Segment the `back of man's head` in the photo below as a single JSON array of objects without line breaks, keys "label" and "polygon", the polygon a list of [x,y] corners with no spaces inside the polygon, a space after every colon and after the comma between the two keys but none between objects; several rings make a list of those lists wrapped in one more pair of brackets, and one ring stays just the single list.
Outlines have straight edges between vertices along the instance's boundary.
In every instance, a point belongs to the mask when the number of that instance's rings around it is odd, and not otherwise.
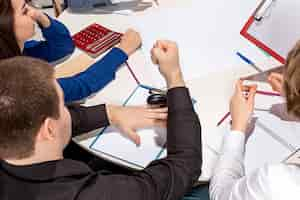
[{"label": "back of man's head", "polygon": [[54,81],[54,70],[52,66],[40,60],[26,57],[17,57],[5,60],[0,62],[0,159],[21,159],[33,155],[36,136],[43,123],[47,117],[51,117],[55,119],[59,118],[59,100]]}]

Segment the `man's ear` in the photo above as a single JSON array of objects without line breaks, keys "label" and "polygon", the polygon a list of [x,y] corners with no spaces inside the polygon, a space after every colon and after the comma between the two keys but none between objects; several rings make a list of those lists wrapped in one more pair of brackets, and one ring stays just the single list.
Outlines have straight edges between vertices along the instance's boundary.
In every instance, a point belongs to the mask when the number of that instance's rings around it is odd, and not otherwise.
[{"label": "man's ear", "polygon": [[53,140],[56,138],[55,131],[55,120],[51,118],[46,118],[40,129],[38,134],[37,135],[37,141],[43,141],[48,140],[46,141]]}]

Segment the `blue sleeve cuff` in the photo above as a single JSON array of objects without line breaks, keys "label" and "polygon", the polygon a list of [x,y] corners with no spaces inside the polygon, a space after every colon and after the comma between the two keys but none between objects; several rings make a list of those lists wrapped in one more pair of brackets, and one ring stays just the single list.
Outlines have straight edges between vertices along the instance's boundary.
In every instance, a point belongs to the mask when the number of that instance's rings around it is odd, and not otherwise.
[{"label": "blue sleeve cuff", "polygon": [[115,64],[119,66],[116,66],[116,69],[113,70],[115,70],[122,64],[128,60],[128,55],[121,49],[117,47],[112,48],[111,51],[104,57],[113,58],[119,58],[117,59],[116,59],[118,63]]}]

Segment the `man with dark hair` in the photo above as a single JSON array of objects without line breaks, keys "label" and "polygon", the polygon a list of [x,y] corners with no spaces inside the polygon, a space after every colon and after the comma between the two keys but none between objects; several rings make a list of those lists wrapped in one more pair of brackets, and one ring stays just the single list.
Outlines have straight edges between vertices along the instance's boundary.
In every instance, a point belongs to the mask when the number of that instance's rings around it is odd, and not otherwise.
[{"label": "man with dark hair", "polygon": [[[138,116],[133,120],[131,115],[139,112],[131,112],[105,106],[85,108],[81,107],[69,107],[69,112],[65,105],[62,91],[55,79],[52,67],[41,61],[30,58],[18,57],[0,62],[0,144],[0,199],[113,199],[130,199],[134,200],[147,199],[180,199],[189,190],[200,174],[202,162],[200,124],[197,116],[194,111],[188,90],[185,86],[179,65],[177,44],[167,41],[158,41],[152,51],[153,61],[160,66],[160,71],[166,80],[168,88],[168,99],[167,144],[168,156],[164,159],[155,161],[142,171],[124,175],[117,174],[105,175],[98,171],[93,171],[86,165],[80,162],[63,158],[63,150],[68,143],[72,134],[87,131],[96,127],[112,124],[125,128],[135,129],[150,123]],[[124,125],[127,120],[129,125]]]},{"label": "man with dark hair", "polygon": [[[31,156],[34,152],[35,139],[40,128],[43,122],[49,117],[55,120],[59,119],[59,98],[55,88],[53,79],[53,69],[49,68],[49,66],[38,60],[27,59],[19,57],[19,58],[9,60],[1,62],[0,85],[0,125],[1,129],[0,142],[0,157],[4,159],[22,159]],[[26,69],[24,68],[30,65],[30,69]]]}]

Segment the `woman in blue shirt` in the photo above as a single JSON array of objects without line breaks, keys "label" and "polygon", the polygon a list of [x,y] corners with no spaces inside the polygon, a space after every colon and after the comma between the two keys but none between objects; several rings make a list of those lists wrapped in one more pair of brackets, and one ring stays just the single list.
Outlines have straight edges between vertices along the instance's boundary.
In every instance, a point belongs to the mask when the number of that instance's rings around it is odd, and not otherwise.
[{"label": "woman in blue shirt", "polygon": [[[43,13],[31,7],[23,0],[0,0],[0,17],[1,21],[0,26],[0,59],[8,58],[13,56],[26,55],[42,59],[49,62],[54,62],[70,54],[74,51],[74,45],[69,32],[63,24],[56,20],[49,17]],[[58,81],[64,92],[66,102],[70,102],[82,99],[101,89],[112,80],[114,79],[115,73],[119,66],[125,62],[128,58],[141,44],[141,39],[138,33],[132,30],[128,30],[123,36],[118,48],[114,48],[100,60],[91,66],[85,71],[77,75],[71,77],[58,79]],[[28,41],[34,34],[34,26],[36,22],[41,29],[45,41]]]}]

